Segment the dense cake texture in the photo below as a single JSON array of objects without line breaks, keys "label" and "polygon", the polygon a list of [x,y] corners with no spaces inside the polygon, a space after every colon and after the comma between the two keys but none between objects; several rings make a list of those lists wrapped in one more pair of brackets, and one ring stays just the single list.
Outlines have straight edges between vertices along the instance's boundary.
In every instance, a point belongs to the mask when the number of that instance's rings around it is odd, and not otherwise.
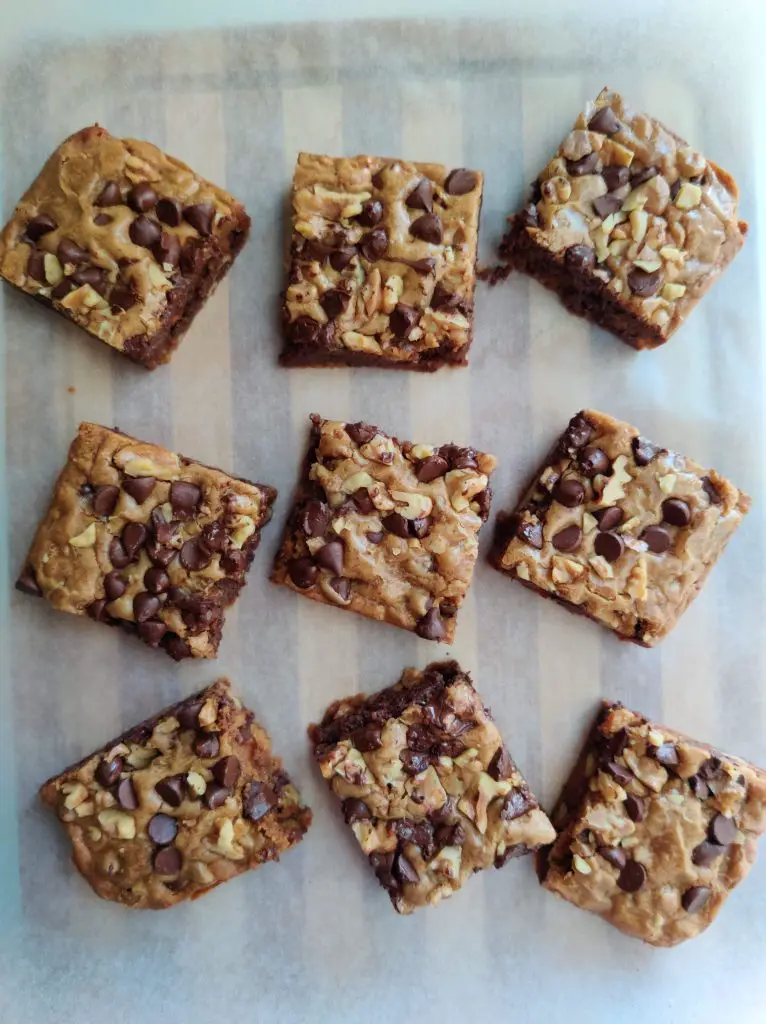
[{"label": "dense cake texture", "polygon": [[398,913],[407,913],[452,895],[477,871],[493,866],[497,867],[553,841],[555,832],[510,756],[469,675],[454,661],[430,664],[425,670],[406,669],[397,684],[368,698],[359,695],[331,704],[320,725],[309,728],[315,757],[361,847]]},{"label": "dense cake texture", "polygon": [[311,441],[296,499],[271,578],[314,600],[359,612],[367,617],[412,630],[423,639],[452,642],[458,611],[470,584],[478,552],[478,533],[489,512],[491,497],[489,478],[496,465],[494,456],[450,444],[437,447],[400,442],[371,424],[330,421],[313,416]]},{"label": "dense cake texture", "polygon": [[632,110],[618,93],[604,89],[579,119],[535,184],[531,203],[512,220],[501,248],[503,258],[556,292],[571,312],[587,317],[638,349],[664,344],[741,248],[748,225],[737,219],[738,188],[731,176],[653,118]]},{"label": "dense cake texture", "polygon": [[246,241],[251,222],[242,205],[226,192],[195,174],[189,167],[146,142],[115,138],[98,125],[74,133],[54,152],[20,202],[0,237],[0,277],[44,302],[104,342],[150,369],[168,360],[193,319]]},{"label": "dense cake texture", "polygon": [[284,365],[366,365],[432,371],[446,364],[465,364],[473,333],[473,301],[483,176],[478,171],[372,157],[336,158],[300,153],[292,186],[292,234],[289,284],[284,297],[283,316],[285,339],[282,361]]},{"label": "dense cake texture", "polygon": [[542,593],[614,630],[622,638],[652,647],[672,629],[680,616],[701,589],[708,574],[751,505],[749,497],[714,471],[641,437],[637,429],[595,410],[586,410],[575,415],[512,515],[499,520],[491,559],[495,567]]},{"label": "dense cake texture", "polygon": [[300,841],[311,823],[311,816],[272,750],[268,734],[231,692],[229,681],[222,678],[206,689],[160,712],[42,785],[41,798],[54,809],[67,830],[77,868],[99,896],[135,908],[162,909],[188,899],[195,899],[219,884],[273,859]]},{"label": "dense cake texture", "polygon": [[605,704],[552,817],[560,834],[551,849],[542,855],[541,870],[544,886],[585,910],[595,912],[625,933],[657,946],[671,946],[700,934],[713,920],[729,893],[747,874],[755,859],[757,838],[766,828],[766,774],[761,769],[650,721],[618,704]]},{"label": "dense cake texture", "polygon": [[270,520],[275,489],[236,478],[160,447],[95,424],[83,423],[71,446],[68,460],[56,484],[47,514],[39,526],[16,589],[46,598],[55,608],[128,629],[152,647],[161,647],[174,658],[215,657],[220,641],[226,607],[236,600],[258,545],[262,526]]}]

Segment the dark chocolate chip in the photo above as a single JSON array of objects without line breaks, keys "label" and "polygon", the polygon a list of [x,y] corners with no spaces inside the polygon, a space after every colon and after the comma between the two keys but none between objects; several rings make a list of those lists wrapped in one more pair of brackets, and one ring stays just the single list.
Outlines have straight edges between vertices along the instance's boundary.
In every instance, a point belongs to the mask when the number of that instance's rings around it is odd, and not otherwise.
[{"label": "dark chocolate chip", "polygon": [[212,551],[220,551],[224,549],[228,539],[225,527],[219,519],[206,525],[202,532],[202,538],[206,546]]},{"label": "dark chocolate chip", "polygon": [[136,213],[144,213],[152,209],[157,205],[158,197],[152,186],[147,182],[138,182],[129,190],[126,196],[126,202]]},{"label": "dark chocolate chip", "polygon": [[539,550],[543,548],[543,531],[541,522],[535,521],[531,522],[525,521],[520,521],[516,529],[516,535],[527,544]]},{"label": "dark chocolate chip", "polygon": [[446,631],[438,607],[434,606],[418,621],[415,627],[415,633],[422,638],[428,640],[437,641],[443,638]]},{"label": "dark chocolate chip", "polygon": [[201,731],[196,737],[193,744],[194,753],[199,757],[205,759],[210,759],[218,756],[220,749],[220,743],[218,735],[212,732],[207,732]]},{"label": "dark chocolate chip", "polygon": [[122,197],[119,185],[116,181],[111,180],[106,182],[99,195],[94,202],[94,206],[101,207],[115,206],[122,204]]},{"label": "dark chocolate chip", "polygon": [[417,471],[417,478],[420,482],[427,483],[445,475],[449,468],[447,461],[439,455],[435,454],[428,457],[419,464]]},{"label": "dark chocolate chip", "polygon": [[412,269],[421,274],[428,274],[432,272],[436,265],[436,259],[429,257],[409,261],[408,264]]},{"label": "dark chocolate chip", "polygon": [[463,195],[473,191],[477,184],[479,179],[477,174],[473,171],[463,168],[459,168],[451,171],[445,181],[444,188],[447,193],[451,195]]},{"label": "dark chocolate chip", "polygon": [[201,489],[195,484],[184,481],[173,481],[170,486],[169,499],[175,517],[179,519],[189,519],[195,515],[202,496]]},{"label": "dark chocolate chip", "polygon": [[168,845],[174,841],[178,831],[178,825],[175,819],[168,815],[161,813],[157,813],[149,821],[147,825],[147,833],[150,839],[156,844],[162,846]]},{"label": "dark chocolate chip", "polygon": [[37,242],[40,238],[56,229],[58,225],[52,218],[45,214],[38,214],[27,223],[25,233],[28,239],[33,242]]},{"label": "dark chocolate chip", "polygon": [[408,305],[398,303],[389,317],[389,327],[391,331],[396,338],[407,339],[410,333],[417,323],[420,315],[416,309]]},{"label": "dark chocolate chip", "polygon": [[737,828],[733,820],[718,812],[711,820],[709,827],[709,837],[712,842],[716,843],[720,846],[726,846],[730,845],[735,841],[737,834]]},{"label": "dark chocolate chip", "polygon": [[87,613],[95,621],[106,622],[110,621],[110,617],[106,611],[106,604],[108,603],[105,598],[94,601],[86,607]]},{"label": "dark chocolate chip", "polygon": [[349,601],[351,592],[351,582],[348,578],[340,576],[331,576],[327,581],[328,585],[332,588],[342,601]]},{"label": "dark chocolate chip", "polygon": [[643,886],[646,880],[646,869],[639,863],[630,859],[620,873],[617,880],[618,887],[625,892],[632,893],[638,892]]},{"label": "dark chocolate chip", "polygon": [[649,551],[656,554],[661,554],[667,551],[671,546],[672,541],[668,532],[662,526],[650,526],[645,529],[641,535],[641,539],[647,544]]},{"label": "dark chocolate chip", "polygon": [[363,800],[352,798],[346,798],[342,804],[342,810],[346,823],[350,825],[356,822],[366,821],[371,819],[372,815],[368,806]]},{"label": "dark chocolate chip", "polygon": [[411,535],[421,540],[428,536],[432,528],[433,522],[430,516],[416,518],[410,521],[410,531]]},{"label": "dark chocolate chip", "polygon": [[698,775],[693,775],[688,780],[693,793],[698,799],[703,800],[707,799],[710,794],[710,790],[706,781]]},{"label": "dark chocolate chip", "polygon": [[645,466],[654,460],[660,453],[662,449],[646,438],[639,436],[634,438],[631,443],[636,464],[640,466]]},{"label": "dark chocolate chip", "polygon": [[417,752],[405,748],[400,753],[400,760],[406,773],[410,775],[416,775],[424,771],[429,767],[431,760],[430,754],[426,752]]},{"label": "dark chocolate chip", "polygon": [[628,794],[624,802],[626,812],[629,818],[635,822],[640,822],[644,820],[646,812],[645,800],[632,794]]},{"label": "dark chocolate chip", "polygon": [[213,766],[212,771],[213,777],[223,786],[230,790],[234,789],[239,779],[241,768],[239,760],[235,755],[230,755],[221,759]]},{"label": "dark chocolate chip", "polygon": [[633,775],[628,769],[621,765],[617,761],[609,760],[604,765],[604,770],[608,772],[620,785],[628,785],[633,779]]},{"label": "dark chocolate chip", "polygon": [[70,278],[65,278],[52,289],[51,296],[53,300],[61,300],[73,290],[75,286]]},{"label": "dark chocolate chip", "polygon": [[608,194],[597,198],[593,200],[594,210],[599,217],[603,219],[620,210],[622,206],[622,200],[613,195]]},{"label": "dark chocolate chip", "polygon": [[143,504],[152,493],[156,484],[156,479],[153,477],[136,477],[123,480],[122,489],[139,504]]},{"label": "dark chocolate chip", "polygon": [[689,524],[691,517],[691,512],[688,504],[684,501],[680,499],[671,498],[663,501],[662,506],[663,521],[672,525],[679,527],[684,527]]},{"label": "dark chocolate chip", "polygon": [[157,202],[156,209],[156,215],[161,222],[172,227],[176,227],[180,225],[182,218],[182,205],[179,200],[167,197],[163,197]]},{"label": "dark chocolate chip", "polygon": [[400,883],[405,884],[409,883],[416,884],[419,882],[419,874],[415,868],[404,853],[400,852],[395,855],[392,871],[394,875]]},{"label": "dark chocolate chip", "polygon": [[441,309],[454,309],[458,307],[461,301],[460,296],[447,290],[440,282],[435,287],[430,302],[430,307],[436,310]]},{"label": "dark chocolate chip", "polygon": [[654,295],[659,289],[663,281],[663,275],[660,269],[650,272],[634,267],[629,272],[627,276],[627,281],[630,288],[633,293],[641,297],[648,297]]},{"label": "dark chocolate chip", "polygon": [[94,266],[90,266],[85,268],[78,270],[71,275],[71,281],[78,286],[89,285],[102,296],[106,294],[108,283],[108,279],[106,271],[102,268]]},{"label": "dark chocolate chip", "polygon": [[180,550],[180,561],[184,568],[191,572],[197,572],[202,570],[209,564],[212,559],[212,553],[200,535],[184,542]]},{"label": "dark chocolate chip", "polygon": [[112,514],[119,498],[120,492],[120,488],[114,485],[104,485],[97,488],[93,495],[91,503],[94,514],[100,517],[108,517]]},{"label": "dark chocolate chip", "polygon": [[156,852],[153,861],[153,873],[163,876],[177,875],[180,871],[182,866],[182,856],[178,849],[172,846],[166,846]]},{"label": "dark chocolate chip", "polygon": [[134,219],[129,228],[129,235],[132,242],[138,246],[150,249],[157,245],[161,238],[162,232],[157,222],[141,214]]},{"label": "dark chocolate chip", "polygon": [[241,550],[235,548],[222,555],[220,562],[221,567],[227,574],[236,575],[243,573],[246,567],[246,558],[245,553]]},{"label": "dark chocolate chip", "polygon": [[33,567],[27,565],[22,570],[18,579],[14,587],[21,592],[34,596],[42,596],[42,591],[37,581]]},{"label": "dark chocolate chip", "polygon": [[287,569],[289,577],[295,586],[301,589],[307,589],[311,587],[315,584],[318,571],[313,561],[310,557],[301,557],[287,562]]},{"label": "dark chocolate chip", "polygon": [[611,461],[604,451],[597,447],[586,447],[579,458],[579,467],[581,471],[586,477],[591,478],[600,474],[606,474],[611,468]]},{"label": "dark chocolate chip", "polygon": [[379,544],[384,539],[385,535],[385,531],[368,531],[366,534],[368,541],[373,544]]},{"label": "dark chocolate chip", "polygon": [[639,170],[633,171],[630,175],[630,179],[631,187],[634,188],[656,176],[659,172],[656,166],[651,165]]},{"label": "dark chocolate chip", "polygon": [[340,317],[345,310],[350,300],[350,296],[345,292],[338,289],[330,289],[323,294],[320,298],[320,304],[330,320]]},{"label": "dark chocolate chip", "polygon": [[135,621],[139,623],[145,622],[149,619],[154,617],[161,607],[160,599],[155,595],[144,592],[140,592],[133,598],[133,609]]},{"label": "dark chocolate chip", "polygon": [[710,780],[720,777],[722,773],[722,762],[720,758],[713,756],[704,761],[700,766],[699,770],[699,774],[703,779]]},{"label": "dark chocolate chip", "polygon": [[614,111],[610,106],[601,106],[593,115],[588,123],[589,130],[609,135],[616,133],[620,130],[621,124]]},{"label": "dark chocolate chip", "polygon": [[354,733],[353,738],[354,746],[361,752],[370,752],[379,749],[382,745],[382,729],[380,725],[375,723],[370,723]]},{"label": "dark chocolate chip", "polygon": [[582,530],[575,523],[558,532],[552,537],[551,542],[554,548],[562,552],[574,552],[579,546],[582,539]]},{"label": "dark chocolate chip", "polygon": [[725,847],[712,842],[704,841],[692,850],[691,860],[696,866],[703,867],[710,867],[724,853]]},{"label": "dark chocolate chip", "polygon": [[296,343],[307,343],[311,344],[316,343],[320,336],[321,326],[318,322],[308,316],[301,316],[289,325],[290,336],[291,340]]},{"label": "dark chocolate chip", "polygon": [[667,768],[673,768],[679,766],[680,760],[678,750],[675,744],[671,742],[665,742],[658,747],[654,752],[654,756],[658,763]]},{"label": "dark chocolate chip", "polygon": [[624,542],[621,536],[615,533],[609,532],[599,532],[595,538],[594,547],[596,554],[604,558],[609,562],[615,562],[621,557],[624,551]]},{"label": "dark chocolate chip", "polygon": [[674,202],[680,190],[682,182],[679,177],[670,187],[670,200]]},{"label": "dark chocolate chip", "polygon": [[108,556],[111,563],[115,568],[120,569],[124,568],[132,563],[133,558],[127,554],[123,545],[119,538],[115,537],[111,540],[108,552]]},{"label": "dark chocolate chip", "polygon": [[126,524],[121,534],[121,542],[127,556],[133,561],[145,544],[148,536],[148,532],[144,524],[131,522]]},{"label": "dark chocolate chip", "polygon": [[386,230],[381,228],[376,228],[363,237],[359,244],[359,249],[363,257],[369,262],[375,262],[381,258],[386,252],[388,245],[388,236]]},{"label": "dark chocolate chip", "polygon": [[443,236],[443,231],[441,222],[435,214],[431,213],[426,213],[415,220],[410,226],[410,234],[414,237],[431,244],[437,245],[441,244]]},{"label": "dark chocolate chip", "polygon": [[722,503],[722,498],[716,486],[713,482],[710,477],[707,476],[702,479],[702,486],[708,496],[711,503],[717,505]]},{"label": "dark chocolate chip", "polygon": [[137,301],[137,297],[131,288],[118,285],[112,289],[109,298],[109,302],[113,309],[124,311],[129,309],[136,305]]},{"label": "dark chocolate chip", "polygon": [[619,871],[622,871],[627,862],[627,857],[624,850],[618,847],[597,846],[597,853],[604,859]]},{"label": "dark chocolate chip", "polygon": [[117,600],[124,593],[127,588],[127,584],[119,572],[115,570],[107,574],[104,579],[104,591],[107,601],[110,602]]},{"label": "dark chocolate chip", "polygon": [[148,555],[151,561],[156,565],[165,568],[173,561],[177,554],[176,549],[162,546],[157,543],[156,539],[152,538],[147,542],[146,549]]},{"label": "dark chocolate chip", "polygon": [[511,821],[524,814],[530,809],[531,805],[527,795],[521,790],[515,789],[507,794],[502,805],[500,815],[501,819],[505,821]]},{"label": "dark chocolate chip", "polygon": [[409,521],[400,514],[394,512],[382,518],[381,522],[384,528],[390,532],[404,539],[409,539]]},{"label": "dark chocolate chip", "polygon": [[44,284],[47,283],[45,272],[44,257],[44,253],[35,251],[30,254],[27,264],[27,273],[32,279]]},{"label": "dark chocolate chip", "polygon": [[181,251],[181,245],[178,236],[166,231],[162,231],[160,239],[153,248],[153,254],[160,265],[168,265],[174,269],[178,267],[180,263]]},{"label": "dark chocolate chip", "polygon": [[552,497],[558,502],[566,507],[572,508],[583,504],[585,497],[585,487],[578,481],[571,478],[559,479],[552,490]]},{"label": "dark chocolate chip", "polygon": [[568,247],[565,252],[564,257],[567,268],[577,270],[590,270],[596,265],[596,255],[594,250],[589,246],[582,244],[576,244]]},{"label": "dark chocolate chip", "polygon": [[310,537],[324,537],[332,519],[332,511],[326,503],[311,499],[304,507],[300,517],[300,527],[305,534]]},{"label": "dark chocolate chip", "polygon": [[230,790],[221,784],[214,782],[207,785],[204,799],[205,805],[212,810],[222,806],[230,794]]},{"label": "dark chocolate chip", "polygon": [[95,779],[102,787],[107,788],[116,783],[124,767],[123,757],[116,756],[110,760],[103,759],[99,763],[95,772]]},{"label": "dark chocolate chip", "polygon": [[201,236],[206,237],[210,235],[212,231],[213,220],[215,215],[215,207],[210,203],[199,203],[186,206],[183,210],[183,217]]},{"label": "dark chocolate chip", "polygon": [[117,786],[115,795],[120,807],[127,810],[134,810],[138,808],[138,798],[131,778],[127,778],[120,781]]},{"label": "dark chocolate chip", "polygon": [[343,571],[344,548],[341,540],[333,540],[325,544],[316,552],[314,556],[316,564],[320,567],[326,569],[336,576],[341,576]]},{"label": "dark chocolate chip", "polygon": [[431,213],[433,204],[433,186],[429,179],[423,177],[406,198],[405,205],[410,208],[423,210],[424,212]]},{"label": "dark chocolate chip", "polygon": [[376,226],[382,219],[384,210],[383,205],[378,199],[371,199],[364,202],[360,213],[355,218],[358,223],[365,227],[371,228]]},{"label": "dark chocolate chip", "polygon": [[609,192],[612,192],[626,185],[630,179],[630,172],[627,167],[617,166],[611,166],[603,169],[601,173]]},{"label": "dark chocolate chip", "polygon": [[711,895],[711,888],[703,886],[693,886],[686,890],[683,895],[681,900],[683,908],[689,913],[695,913],[703,909],[708,902]]},{"label": "dark chocolate chip", "polygon": [[143,641],[152,647],[157,647],[167,632],[167,627],[164,622],[158,619],[151,619],[138,624],[138,632]]},{"label": "dark chocolate chip", "polygon": [[203,701],[199,699],[192,699],[194,700],[184,702],[176,711],[175,716],[179,722],[181,728],[186,730],[193,729],[197,729],[199,725],[199,719],[198,717],[203,705]]},{"label": "dark chocolate chip", "polygon": [[603,532],[614,530],[622,523],[624,516],[623,510],[617,506],[612,506],[607,508],[599,510],[594,514],[598,522],[598,529]]},{"label": "dark chocolate chip", "polygon": [[360,446],[369,442],[378,434],[378,426],[360,422],[355,423],[347,423],[345,427],[347,434],[356,445]]},{"label": "dark chocolate chip", "polygon": [[333,269],[340,273],[347,267],[356,254],[356,249],[353,247],[345,247],[335,251],[330,254],[329,259],[330,264]]},{"label": "dark chocolate chip", "polygon": [[595,172],[599,163],[599,157],[597,152],[592,152],[577,160],[566,160],[566,166],[570,175],[576,177],[591,174]]},{"label": "dark chocolate chip", "polygon": [[165,777],[156,784],[155,789],[158,794],[166,803],[175,808],[179,807],[183,800],[186,792],[185,777],[182,773]]},{"label": "dark chocolate chip", "polygon": [[260,820],[275,807],[278,801],[275,793],[271,788],[259,782],[251,782],[246,788],[243,795],[243,814],[249,821],[256,822]]},{"label": "dark chocolate chip", "polygon": [[88,251],[80,246],[71,239],[67,238],[63,238],[58,242],[57,253],[57,257],[62,264],[69,264],[78,265],[89,261],[90,255]]},{"label": "dark chocolate chip", "polygon": [[100,226],[104,226],[113,222],[113,217],[107,214],[102,213],[94,216],[93,220],[95,225]]},{"label": "dark chocolate chip", "polygon": [[174,660],[179,661],[192,656],[191,650],[189,646],[183,638],[173,633],[169,633],[163,640],[163,647]]},{"label": "dark chocolate chip", "polygon": [[170,579],[167,573],[162,568],[153,566],[146,571],[143,580],[144,585],[149,592],[153,594],[161,594],[168,590],[170,586]]}]

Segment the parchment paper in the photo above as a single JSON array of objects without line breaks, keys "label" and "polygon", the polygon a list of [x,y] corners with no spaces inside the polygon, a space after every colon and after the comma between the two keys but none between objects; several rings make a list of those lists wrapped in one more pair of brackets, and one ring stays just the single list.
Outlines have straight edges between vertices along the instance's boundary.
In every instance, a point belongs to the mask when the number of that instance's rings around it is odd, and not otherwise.
[{"label": "parchment paper", "polygon": [[[19,294],[4,290],[8,534],[1,734],[0,1019],[4,1024],[112,1021],[257,1022],[519,1021],[526,1022],[764,1021],[766,993],[766,854],[703,937],[671,952],[647,948],[538,888],[530,858],[476,877],[452,900],[406,919],[395,916],[308,758],[305,729],[334,697],[389,685],[405,666],[452,654],[471,670],[533,789],[550,809],[601,695],[615,698],[704,740],[765,764],[764,556],[764,261],[757,228],[764,221],[760,70],[757,44],[730,53],[700,48],[701,27],[668,34],[649,31],[636,7],[637,30],[626,34],[589,19],[533,24],[448,22],[301,26],[112,38],[25,50],[4,81],[4,219],[52,149],[70,132],[97,120],[114,133],[152,140],[242,198],[253,218],[253,239],[168,366],[149,375]],[[605,84],[618,88],[736,174],[754,231],[731,270],[667,347],[641,355],[565,313],[549,293],[520,276],[477,295],[477,330],[469,369],[424,376],[367,370],[285,371],[276,365],[286,191],[298,149],[335,154],[365,152],[479,167],[487,174],[481,245],[488,262],[504,223],[581,108]],[[754,496],[756,506],[676,632],[655,651],[638,649],[526,592],[480,561],[452,651],[304,600],[266,581],[305,444],[308,414],[370,420],[413,441],[469,443],[499,456],[493,513],[508,506],[570,415],[588,404],[628,419],[655,440],[714,466]],[[122,635],[8,591],[81,418],[106,423],[279,488],[280,497],[242,598],[229,618],[218,663],[177,664]],[[262,719],[316,815],[307,840],[282,861],[223,886],[200,901],[159,914],[132,912],[97,900],[72,868],[62,831],[35,799],[39,782],[121,730],[225,672]]]}]

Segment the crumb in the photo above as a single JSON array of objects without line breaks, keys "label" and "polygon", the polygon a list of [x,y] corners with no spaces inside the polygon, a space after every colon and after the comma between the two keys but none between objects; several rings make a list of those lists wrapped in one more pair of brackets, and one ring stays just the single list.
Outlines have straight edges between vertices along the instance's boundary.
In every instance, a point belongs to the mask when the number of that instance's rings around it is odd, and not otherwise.
[{"label": "crumb", "polygon": [[73,394],[74,393],[76,392],[76,388],[73,386],[69,386],[67,389],[68,392]]}]

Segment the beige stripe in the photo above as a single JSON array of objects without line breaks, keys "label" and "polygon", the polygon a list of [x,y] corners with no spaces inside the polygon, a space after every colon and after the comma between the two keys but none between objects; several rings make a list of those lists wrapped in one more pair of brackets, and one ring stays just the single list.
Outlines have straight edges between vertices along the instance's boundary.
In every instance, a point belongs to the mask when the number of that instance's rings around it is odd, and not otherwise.
[{"label": "beige stripe", "polygon": [[[300,689],[300,720],[306,723],[317,720],[332,701],[358,691],[359,681],[354,653],[358,629],[364,628],[354,615],[295,596],[298,622],[298,682]],[[340,984],[345,980],[341,964],[357,960],[367,944],[363,924],[363,895],[372,881],[362,873],[368,870],[344,830],[338,807],[332,805],[328,822],[318,814],[314,828],[325,832],[323,845],[315,844],[313,872],[322,878],[323,906],[343,907],[343,927],[334,931],[333,941],[341,945],[332,962],[339,964],[334,982]],[[342,94],[339,88],[333,86],[284,89],[282,95],[285,169],[286,180],[291,180],[299,150],[339,156],[342,152]],[[355,410],[350,396],[351,371],[340,369],[321,370],[299,369],[284,372],[289,374],[292,434],[299,439],[300,453],[308,437],[309,415],[314,411],[329,419],[358,419],[365,410]],[[310,962],[319,956],[325,972],[331,968],[322,953],[328,924],[326,914],[315,899],[306,901],[303,941],[304,957]]]}]

